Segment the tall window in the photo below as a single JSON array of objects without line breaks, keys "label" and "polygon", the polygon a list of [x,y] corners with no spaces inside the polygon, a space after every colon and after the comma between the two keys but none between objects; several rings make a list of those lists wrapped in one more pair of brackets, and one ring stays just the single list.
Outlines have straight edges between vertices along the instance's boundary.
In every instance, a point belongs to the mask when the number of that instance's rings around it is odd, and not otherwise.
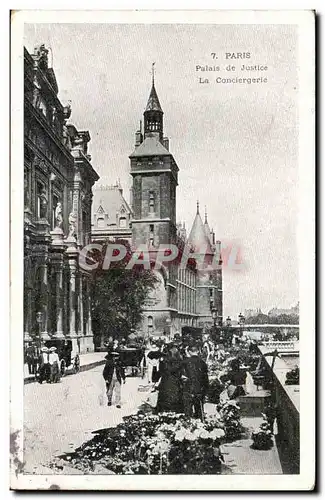
[{"label": "tall window", "polygon": [[149,240],[150,246],[153,246],[154,244],[154,226],[155,225],[151,224],[149,226]]},{"label": "tall window", "polygon": [[45,186],[41,181],[37,181],[36,191],[37,193],[37,216],[39,219],[48,217],[47,216],[47,198]]},{"label": "tall window", "polygon": [[56,224],[55,216],[56,210],[59,200],[58,196],[57,195],[53,195],[52,202],[52,229],[54,229]]},{"label": "tall window", "polygon": [[149,194],[149,213],[151,214],[155,212],[155,195],[153,191],[150,191]]}]

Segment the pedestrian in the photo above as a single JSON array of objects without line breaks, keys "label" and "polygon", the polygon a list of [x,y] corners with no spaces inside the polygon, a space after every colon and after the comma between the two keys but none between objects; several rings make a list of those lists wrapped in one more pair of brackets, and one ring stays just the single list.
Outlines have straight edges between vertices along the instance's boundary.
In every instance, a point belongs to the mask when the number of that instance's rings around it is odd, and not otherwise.
[{"label": "pedestrian", "polygon": [[158,383],[158,397],[156,411],[159,412],[167,412],[169,411],[179,413],[183,412],[182,381],[181,382],[182,366],[182,358],[176,346],[172,345],[166,349],[167,351],[165,357],[160,363],[159,371],[160,379]]},{"label": "pedestrian", "polygon": [[117,408],[121,408],[121,390],[122,380],[125,384],[125,370],[120,358],[120,352],[111,350],[105,357],[106,363],[103,372],[103,376],[106,384],[107,404],[109,406],[113,405],[112,404],[113,393],[115,396],[115,402]]},{"label": "pedestrian", "polygon": [[199,349],[197,345],[193,344],[188,347],[188,356],[184,359],[182,372],[183,388],[183,394],[184,412],[186,416],[197,418],[204,420],[204,401],[209,387],[208,370],[207,365],[204,360],[201,359],[199,355]]},{"label": "pedestrian", "polygon": [[162,353],[158,345],[154,343],[153,342],[151,349],[147,355],[148,367],[148,384],[153,383],[153,384],[157,383],[160,377],[159,372],[159,368],[160,360],[162,357]]},{"label": "pedestrian", "polygon": [[49,353],[48,347],[44,346],[39,350],[41,351],[39,365],[39,383],[43,384],[43,381],[49,381],[50,377]]},{"label": "pedestrian", "polygon": [[228,387],[228,394],[231,399],[235,399],[240,396],[246,395],[246,380],[247,376],[245,368],[241,368],[239,359],[236,358],[230,362],[231,369],[228,375],[228,377],[230,384]]},{"label": "pedestrian", "polygon": [[57,348],[54,346],[50,348],[49,358],[50,372],[51,373],[50,378],[50,382],[56,383],[60,381],[60,364],[59,357],[57,353]]},{"label": "pedestrian", "polygon": [[26,351],[26,361],[28,366],[28,370],[29,374],[34,375],[36,374],[37,362],[37,355],[36,348],[34,344],[30,343],[31,344],[27,344]]}]

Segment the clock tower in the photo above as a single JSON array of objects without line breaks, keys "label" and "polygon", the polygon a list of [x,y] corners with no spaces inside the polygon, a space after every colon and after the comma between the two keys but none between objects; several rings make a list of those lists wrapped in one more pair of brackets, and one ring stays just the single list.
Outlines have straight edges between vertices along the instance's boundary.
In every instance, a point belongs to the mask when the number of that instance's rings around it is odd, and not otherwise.
[{"label": "clock tower", "polygon": [[155,250],[162,244],[176,243],[176,188],[178,184],[178,167],[169,149],[169,139],[164,137],[163,122],[163,112],[157,94],[153,75],[152,86],[146,108],[144,112],[144,131],[140,121],[140,128],[135,135],[135,149],[130,156],[131,166],[131,174],[133,179],[132,196],[132,202],[134,213],[134,217],[132,221],[133,244],[136,248],[141,244],[147,244],[150,249]]}]

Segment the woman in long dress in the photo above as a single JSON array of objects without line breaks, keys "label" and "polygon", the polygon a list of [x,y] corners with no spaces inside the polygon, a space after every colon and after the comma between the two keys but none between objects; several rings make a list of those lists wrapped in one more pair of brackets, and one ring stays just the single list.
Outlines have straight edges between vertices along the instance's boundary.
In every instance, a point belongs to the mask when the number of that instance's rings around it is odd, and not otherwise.
[{"label": "woman in long dress", "polygon": [[178,413],[183,413],[183,400],[181,376],[182,374],[182,358],[177,348],[173,345],[168,351],[165,358],[160,363],[160,379],[158,391],[157,412],[166,412],[170,411]]}]

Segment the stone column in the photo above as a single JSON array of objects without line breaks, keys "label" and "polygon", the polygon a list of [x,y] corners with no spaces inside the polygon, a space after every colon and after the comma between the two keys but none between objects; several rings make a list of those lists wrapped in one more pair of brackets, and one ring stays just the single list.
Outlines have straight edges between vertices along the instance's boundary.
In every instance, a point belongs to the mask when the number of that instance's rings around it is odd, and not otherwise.
[{"label": "stone column", "polygon": [[76,241],[75,237],[68,237],[67,242],[69,246],[66,252],[68,258],[70,274],[69,301],[70,316],[69,319],[69,333],[70,337],[74,337],[76,334],[76,312],[76,279],[77,265],[78,253]]},{"label": "stone column", "polygon": [[25,315],[24,336],[24,340],[27,341],[33,340],[30,334],[32,333],[32,290],[29,283],[27,283],[26,288],[26,300],[24,301]]},{"label": "stone column", "polygon": [[70,336],[75,336],[76,332],[76,312],[75,305],[76,283],[76,270],[75,268],[70,266],[70,295],[69,297],[70,309],[69,328]]},{"label": "stone column", "polygon": [[61,265],[56,271],[56,338],[64,338],[63,331],[63,303],[62,299],[63,285],[63,269]]},{"label": "stone column", "polygon": [[45,262],[41,264],[41,310],[43,314],[43,318],[42,329],[41,334],[42,340],[49,340],[48,329],[48,297],[49,299],[48,292],[48,261],[46,257]]},{"label": "stone column", "polygon": [[79,287],[78,304],[79,318],[79,322],[78,335],[83,335],[84,331],[84,325],[83,318],[84,320],[83,299],[83,276],[80,272],[79,277]]},{"label": "stone column", "polygon": [[89,336],[93,336],[92,327],[91,307],[91,297],[90,292],[91,290],[90,283],[91,282],[87,281],[87,335]]}]

